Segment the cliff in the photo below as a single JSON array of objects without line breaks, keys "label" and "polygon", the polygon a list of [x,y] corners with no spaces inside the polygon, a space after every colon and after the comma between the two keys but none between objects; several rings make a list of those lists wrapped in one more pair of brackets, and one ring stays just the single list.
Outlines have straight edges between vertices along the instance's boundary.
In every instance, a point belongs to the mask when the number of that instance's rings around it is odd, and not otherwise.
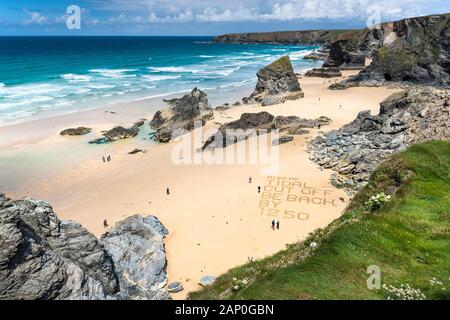
[{"label": "cliff", "polygon": [[60,220],[47,202],[29,199],[11,200],[0,193],[0,300],[113,300],[170,299],[169,295],[163,288],[166,282],[166,259],[163,240],[168,233],[167,229],[153,216],[143,217],[139,215],[130,217],[119,223],[99,240],[78,223]]},{"label": "cliff", "polygon": [[238,33],[221,35],[214,38],[214,43],[251,44],[268,44],[272,43],[279,44],[320,44],[320,45],[332,43],[332,42],[356,32],[357,33],[362,32],[359,30],[306,30],[304,31],[289,31],[257,33]]}]

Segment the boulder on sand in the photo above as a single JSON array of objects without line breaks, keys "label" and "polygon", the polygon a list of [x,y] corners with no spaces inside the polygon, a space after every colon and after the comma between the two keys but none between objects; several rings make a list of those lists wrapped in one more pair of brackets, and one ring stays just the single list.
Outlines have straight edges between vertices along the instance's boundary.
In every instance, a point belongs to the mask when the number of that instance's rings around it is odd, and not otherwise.
[{"label": "boulder on sand", "polygon": [[92,130],[91,128],[83,127],[80,127],[76,128],[69,128],[64,130],[60,132],[60,135],[64,136],[68,135],[69,136],[78,136],[85,135],[91,132]]},{"label": "boulder on sand", "polygon": [[243,98],[244,103],[249,103],[254,102],[261,103],[261,105],[265,106],[283,103],[287,100],[293,100],[303,98],[304,94],[301,89],[298,79],[293,69],[289,56],[284,56],[271,64],[263,68],[257,73],[258,81],[255,89],[249,98]]},{"label": "boulder on sand", "polygon": [[140,130],[139,126],[134,126],[130,128],[125,128],[120,126],[112,129],[104,133],[103,134],[104,137],[96,139],[89,141],[90,144],[103,144],[134,137],[138,134]]},{"label": "boulder on sand", "polygon": [[338,69],[340,68],[331,67],[329,68],[315,68],[311,70],[308,70],[305,74],[306,77],[316,77],[325,78],[342,77],[342,72]]},{"label": "boulder on sand", "polygon": [[179,99],[172,99],[167,101],[170,106],[168,109],[161,110],[156,113],[150,123],[151,127],[156,130],[154,137],[155,140],[161,142],[167,142],[186,131],[186,128],[190,129],[194,128],[194,123],[205,124],[207,120],[213,119],[213,110],[208,103],[207,94],[195,87],[190,93],[185,95]]},{"label": "boulder on sand", "polygon": [[294,137],[292,136],[288,136],[286,135],[272,141],[272,145],[275,146],[282,144],[284,144],[293,141]]}]

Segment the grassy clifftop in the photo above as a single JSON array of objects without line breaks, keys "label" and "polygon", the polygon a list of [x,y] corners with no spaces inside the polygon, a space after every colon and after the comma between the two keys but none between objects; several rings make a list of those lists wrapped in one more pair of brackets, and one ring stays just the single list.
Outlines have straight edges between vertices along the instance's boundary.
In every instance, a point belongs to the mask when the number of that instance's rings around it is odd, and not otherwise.
[{"label": "grassy clifftop", "polygon": [[[273,256],[238,267],[219,277],[213,286],[190,294],[190,299],[450,299],[449,269],[450,253],[450,143],[437,141],[413,146],[406,151],[393,157],[382,165],[374,172],[368,185],[355,197],[343,216],[323,230],[317,230],[303,242],[291,245],[285,250]],[[373,265],[380,267],[382,289],[369,290],[367,286],[367,268]],[[367,205],[370,197],[384,192],[394,196],[380,207]]]}]

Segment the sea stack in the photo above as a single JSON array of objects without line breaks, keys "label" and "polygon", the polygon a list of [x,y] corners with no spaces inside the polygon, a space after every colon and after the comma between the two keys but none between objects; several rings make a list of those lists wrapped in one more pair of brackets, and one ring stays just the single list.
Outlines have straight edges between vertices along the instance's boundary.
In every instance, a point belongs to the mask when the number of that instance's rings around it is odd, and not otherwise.
[{"label": "sea stack", "polygon": [[185,130],[189,131],[194,128],[194,124],[198,122],[203,126],[207,120],[211,120],[213,117],[213,110],[210,106],[208,101],[207,94],[195,87],[190,93],[185,95],[179,99],[173,99],[166,101],[170,106],[168,109],[157,111],[149,125],[156,130],[155,135],[155,140],[162,142],[168,142],[172,139],[177,136]]},{"label": "sea stack", "polygon": [[251,94],[250,99],[245,99],[249,102],[257,102],[264,106],[273,105],[283,103],[287,100],[294,100],[305,97],[302,91],[297,77],[293,69],[289,56],[284,56],[262,69],[257,73],[258,81],[254,92]]}]

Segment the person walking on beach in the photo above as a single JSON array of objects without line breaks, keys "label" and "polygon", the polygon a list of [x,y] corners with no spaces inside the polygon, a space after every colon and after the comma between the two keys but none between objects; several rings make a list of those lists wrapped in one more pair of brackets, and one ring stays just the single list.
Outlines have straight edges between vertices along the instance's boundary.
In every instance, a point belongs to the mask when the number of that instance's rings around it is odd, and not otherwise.
[{"label": "person walking on beach", "polygon": [[107,160],[109,163],[111,161],[111,157],[112,156],[108,155]]},{"label": "person walking on beach", "polygon": [[258,186],[257,189],[258,189],[258,193],[262,192],[261,191],[261,186]]},{"label": "person walking on beach", "polygon": [[170,195],[170,190],[168,187],[166,190],[167,195]]},{"label": "person walking on beach", "polygon": [[105,156],[102,157],[103,163],[107,162],[106,161]]},{"label": "person walking on beach", "polygon": [[279,219],[276,223],[276,227],[278,231],[280,228],[280,222]]},{"label": "person walking on beach", "polygon": [[250,175],[249,179],[249,183],[252,183],[252,177]]},{"label": "person walking on beach", "polygon": [[108,223],[106,219],[103,221],[103,225],[105,229],[106,228],[108,227]]},{"label": "person walking on beach", "polygon": [[275,226],[276,224],[275,220],[272,220],[272,229],[275,230]]}]

